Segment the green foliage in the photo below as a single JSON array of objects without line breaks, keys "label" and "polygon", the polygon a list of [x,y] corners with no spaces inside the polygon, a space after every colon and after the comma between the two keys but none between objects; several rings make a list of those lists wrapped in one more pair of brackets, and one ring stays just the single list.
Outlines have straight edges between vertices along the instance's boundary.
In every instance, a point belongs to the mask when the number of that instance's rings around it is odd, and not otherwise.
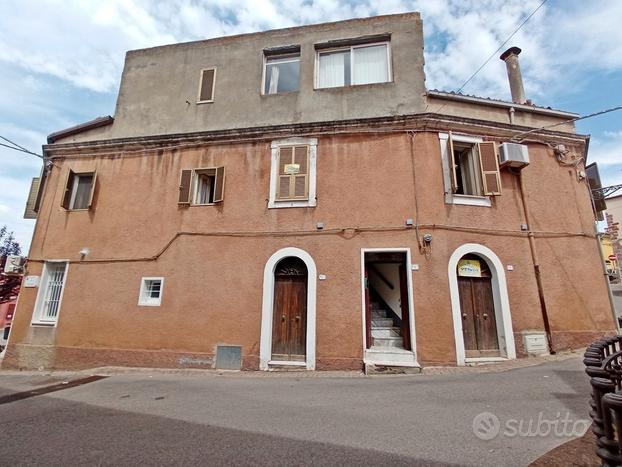
[{"label": "green foliage", "polygon": [[21,252],[21,247],[15,239],[13,232],[9,232],[6,225],[0,228],[0,257],[5,257],[9,255],[19,255]]}]

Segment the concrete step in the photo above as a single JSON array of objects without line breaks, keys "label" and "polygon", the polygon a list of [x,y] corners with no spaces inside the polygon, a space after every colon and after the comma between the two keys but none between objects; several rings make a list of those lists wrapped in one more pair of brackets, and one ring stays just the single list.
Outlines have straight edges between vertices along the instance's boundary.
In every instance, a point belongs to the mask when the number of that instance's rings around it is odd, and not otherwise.
[{"label": "concrete step", "polygon": [[396,327],[376,327],[372,326],[371,334],[374,339],[378,338],[393,337],[401,337],[400,329]]},{"label": "concrete step", "polygon": [[377,319],[386,318],[387,316],[387,311],[385,310],[376,310],[372,311],[372,319]]},{"label": "concrete step", "polygon": [[364,360],[366,367],[369,365],[393,367],[407,367],[418,368],[420,367],[413,352],[401,348],[396,348],[378,347],[374,345],[369,349],[366,350]]},{"label": "concrete step", "polygon": [[373,338],[373,347],[396,348],[403,348],[403,342],[402,337],[397,337],[383,337]]},{"label": "concrete step", "polygon": [[393,319],[389,318],[383,318],[373,319],[372,317],[372,329],[378,327],[392,327],[393,325]]}]

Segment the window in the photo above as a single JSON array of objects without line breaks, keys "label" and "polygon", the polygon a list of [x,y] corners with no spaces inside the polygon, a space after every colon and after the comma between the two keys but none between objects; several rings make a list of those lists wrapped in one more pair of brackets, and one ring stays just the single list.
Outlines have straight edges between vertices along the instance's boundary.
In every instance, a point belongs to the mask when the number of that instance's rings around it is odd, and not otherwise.
[{"label": "window", "polygon": [[445,182],[446,202],[456,204],[469,204],[490,206],[490,200],[487,196],[496,196],[501,194],[501,183],[495,142],[483,142],[481,138],[449,134],[439,134]]},{"label": "window", "polygon": [[222,202],[224,197],[224,186],[225,172],[224,167],[216,167],[214,168],[209,168],[186,170],[182,170],[180,181],[180,190],[178,204],[203,205],[209,205]]},{"label": "window", "polygon": [[216,74],[216,68],[210,68],[201,70],[201,74],[200,81],[198,98],[197,103],[210,103],[214,101],[214,93]]},{"label": "window", "polygon": [[288,207],[311,207],[316,205],[316,158],[317,138],[292,138],[272,142],[271,170],[269,208]]},{"label": "window", "polygon": [[82,210],[91,208],[96,182],[96,172],[78,173],[69,170],[65,187],[65,192],[62,201],[62,207],[68,210]]},{"label": "window", "polygon": [[55,324],[58,319],[63,291],[68,267],[66,262],[45,262],[39,290],[33,315],[33,323],[38,324]]},{"label": "window", "polygon": [[141,280],[138,305],[145,306],[160,306],[162,298],[164,278],[162,277],[143,277]]},{"label": "window", "polygon": [[265,95],[296,91],[299,91],[300,56],[299,52],[285,55],[265,56],[264,82],[263,91]]},{"label": "window", "polygon": [[389,53],[389,43],[353,46],[341,49],[318,52],[317,63],[317,88],[326,88],[387,82],[391,80]]}]

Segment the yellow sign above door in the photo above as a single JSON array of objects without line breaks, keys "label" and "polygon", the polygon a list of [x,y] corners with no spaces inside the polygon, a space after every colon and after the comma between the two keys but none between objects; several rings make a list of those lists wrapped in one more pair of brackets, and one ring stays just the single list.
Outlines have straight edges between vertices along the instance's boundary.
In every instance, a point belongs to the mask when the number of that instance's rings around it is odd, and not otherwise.
[{"label": "yellow sign above door", "polygon": [[481,265],[479,260],[467,259],[461,259],[458,263],[457,272],[458,270],[458,276],[467,277],[482,277]]}]

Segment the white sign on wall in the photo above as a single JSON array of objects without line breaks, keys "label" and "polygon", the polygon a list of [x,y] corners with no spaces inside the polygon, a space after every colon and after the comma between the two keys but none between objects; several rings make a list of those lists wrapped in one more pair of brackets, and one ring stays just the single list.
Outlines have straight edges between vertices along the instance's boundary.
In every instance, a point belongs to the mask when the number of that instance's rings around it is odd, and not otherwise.
[{"label": "white sign on wall", "polygon": [[26,276],[24,282],[24,287],[38,287],[39,283],[40,276]]}]

